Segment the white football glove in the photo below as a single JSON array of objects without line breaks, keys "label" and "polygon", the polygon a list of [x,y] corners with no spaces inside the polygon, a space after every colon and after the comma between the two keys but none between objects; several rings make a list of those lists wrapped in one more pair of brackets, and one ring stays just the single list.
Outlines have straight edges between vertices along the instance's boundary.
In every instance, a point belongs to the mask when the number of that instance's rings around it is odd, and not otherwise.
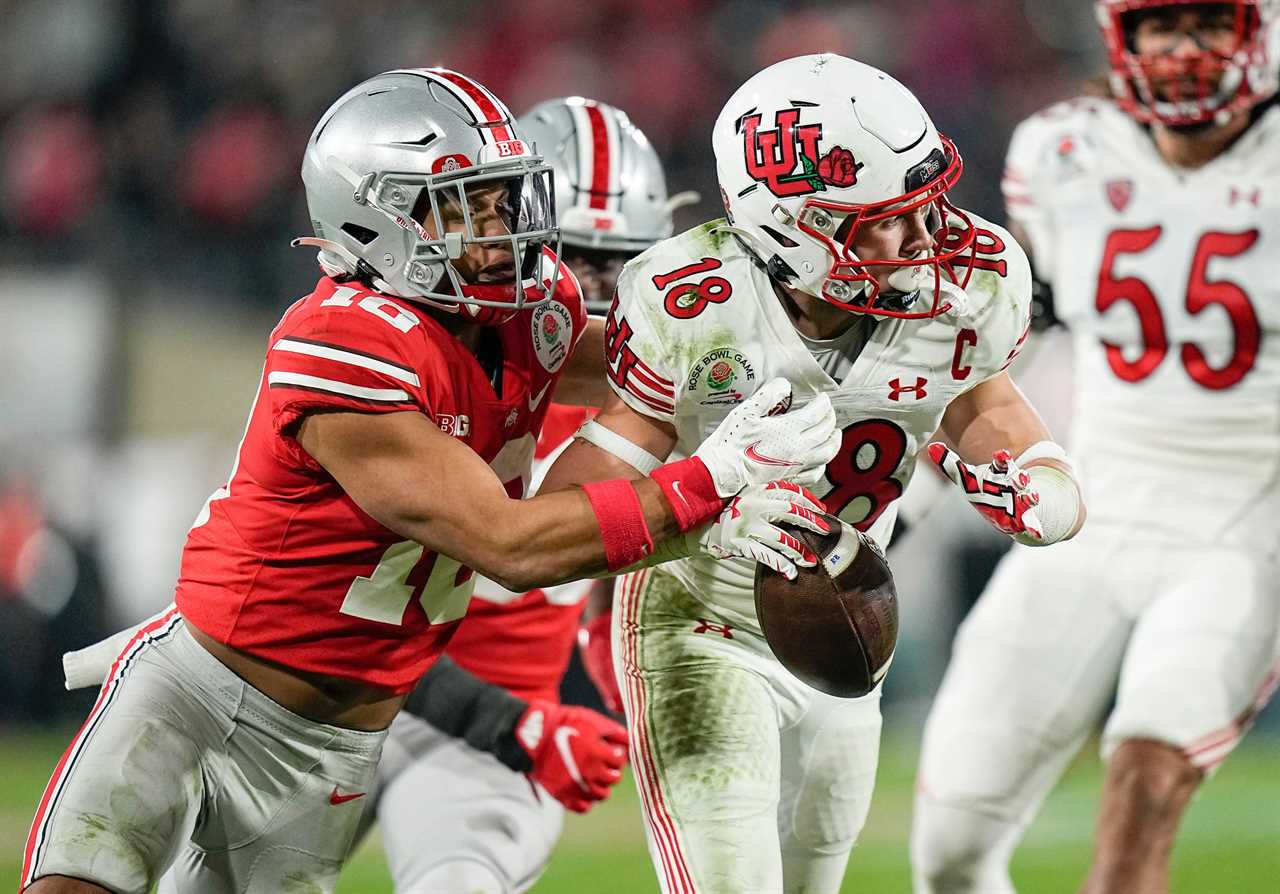
[{"label": "white football glove", "polygon": [[961,488],[966,498],[988,522],[998,530],[1023,543],[1037,545],[1044,540],[1043,527],[1036,511],[1040,496],[1029,474],[1019,467],[1007,450],[995,451],[990,464],[974,465],[964,462],[955,451],[938,442],[932,442],[927,447],[931,459],[952,482]]},{"label": "white football glove", "polygon": [[818,558],[798,537],[778,527],[776,523],[783,522],[824,534],[831,531],[831,525],[820,516],[826,511],[819,500],[802,487],[792,482],[772,481],[762,484],[749,485],[728,504],[715,522],[688,535],[696,540],[695,551],[721,559],[733,557],[748,558],[794,579],[798,572],[797,566],[813,567]]},{"label": "white football glove", "polygon": [[835,457],[842,441],[829,397],[824,393],[799,410],[791,410],[791,385],[786,379],[779,377],[766,382],[750,397],[732,411],[694,453],[706,465],[721,499],[731,497],[749,485],[775,480],[790,480],[805,485],[815,484],[822,476],[826,464]]}]

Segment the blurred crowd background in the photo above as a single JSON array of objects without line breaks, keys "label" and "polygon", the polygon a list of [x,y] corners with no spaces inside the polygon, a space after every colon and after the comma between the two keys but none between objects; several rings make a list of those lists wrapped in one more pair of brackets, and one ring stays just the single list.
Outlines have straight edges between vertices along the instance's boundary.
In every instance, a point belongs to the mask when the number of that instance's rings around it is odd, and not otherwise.
[{"label": "blurred crowd background", "polygon": [[[680,211],[678,229],[718,215],[709,129],[725,98],[748,76],[772,61],[830,49],[887,69],[915,91],[967,160],[958,202],[1001,221],[998,181],[1010,129],[1022,118],[1051,101],[1073,95],[1104,66],[1090,2],[1053,0],[778,2],[763,0],[598,0],[302,2],[298,0],[0,0],[0,318],[0,718],[0,722],[79,719],[87,699],[61,692],[59,654],[156,610],[169,600],[185,530],[206,496],[225,480],[258,378],[267,332],[284,308],[311,288],[317,275],[313,252],[289,250],[290,237],[310,232],[298,172],[305,141],[322,110],[349,86],[381,70],[439,64],[462,70],[488,85],[518,114],[542,99],[576,93],[618,104],[647,133],[666,162],[670,189],[700,191],[702,204]],[[887,695],[908,715],[922,712],[945,663],[952,628],[981,587],[1004,543],[956,499],[909,532],[892,557],[903,601],[904,637]],[[1023,378],[1058,430],[1066,427],[1069,374],[1061,345],[1049,340]]]}]

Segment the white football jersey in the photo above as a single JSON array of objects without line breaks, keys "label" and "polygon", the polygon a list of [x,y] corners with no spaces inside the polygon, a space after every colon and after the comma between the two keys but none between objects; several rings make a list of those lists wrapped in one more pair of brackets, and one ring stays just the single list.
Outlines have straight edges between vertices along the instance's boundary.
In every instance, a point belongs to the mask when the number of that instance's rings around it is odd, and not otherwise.
[{"label": "white football jersey", "polygon": [[[829,394],[843,432],[843,444],[815,492],[831,510],[887,546],[899,498],[912,475],[917,453],[938,428],[946,408],[955,397],[1008,367],[1026,338],[1030,306],[1030,269],[1023,251],[1005,230],[972,216],[979,231],[973,273],[964,290],[946,280],[942,288],[952,308],[938,318],[918,320],[881,318],[849,371],[838,384],[820,366],[793,327],[762,264],[717,220],[659,243],[625,265],[606,326],[606,352],[612,388],[635,411],[671,423],[677,432],[676,454],[690,455],[734,407],[764,382],[781,375],[792,382],[794,403],[803,405],[823,391]],[[754,563],[698,557],[666,565],[692,591],[729,621],[757,630],[753,601]],[[934,296],[926,292],[917,301],[929,307]]]},{"label": "white football jersey", "polygon": [[1084,480],[1091,521],[1141,521],[1145,528],[1172,534],[1275,542],[1275,512],[1267,510],[1280,469],[1280,254],[1280,108],[1270,107],[1224,154],[1197,170],[1179,170],[1162,161],[1148,132],[1107,100],[1081,99],[1054,106],[1022,123],[1012,136],[1004,185],[1009,216],[1027,230],[1037,271],[1053,288],[1056,312],[1073,333],[1076,367],[1074,453]]}]

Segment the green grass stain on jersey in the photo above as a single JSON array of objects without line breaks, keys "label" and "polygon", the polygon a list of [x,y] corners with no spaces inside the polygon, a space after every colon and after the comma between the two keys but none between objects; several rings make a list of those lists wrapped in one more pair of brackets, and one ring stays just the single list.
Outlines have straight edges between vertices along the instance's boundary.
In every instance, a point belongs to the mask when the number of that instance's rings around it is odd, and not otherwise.
[{"label": "green grass stain on jersey", "polygon": [[700,225],[689,231],[695,242],[704,246],[710,251],[719,252],[725,243],[733,239],[733,234],[726,229],[728,222],[723,218],[719,218]]}]

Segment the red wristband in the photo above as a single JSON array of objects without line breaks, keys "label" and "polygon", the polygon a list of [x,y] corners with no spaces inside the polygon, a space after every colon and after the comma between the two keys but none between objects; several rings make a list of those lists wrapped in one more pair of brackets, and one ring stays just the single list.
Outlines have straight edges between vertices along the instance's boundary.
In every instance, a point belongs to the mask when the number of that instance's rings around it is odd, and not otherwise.
[{"label": "red wristband", "polygon": [[651,472],[649,477],[657,482],[672,508],[681,532],[686,532],[716,518],[725,506],[725,500],[718,495],[713,479],[702,460],[696,456],[681,461],[664,464]]},{"label": "red wristband", "polygon": [[631,482],[620,479],[584,484],[583,489],[597,518],[604,546],[608,570],[615,571],[633,564],[645,558],[652,552],[654,545],[645,520],[640,500]]}]

